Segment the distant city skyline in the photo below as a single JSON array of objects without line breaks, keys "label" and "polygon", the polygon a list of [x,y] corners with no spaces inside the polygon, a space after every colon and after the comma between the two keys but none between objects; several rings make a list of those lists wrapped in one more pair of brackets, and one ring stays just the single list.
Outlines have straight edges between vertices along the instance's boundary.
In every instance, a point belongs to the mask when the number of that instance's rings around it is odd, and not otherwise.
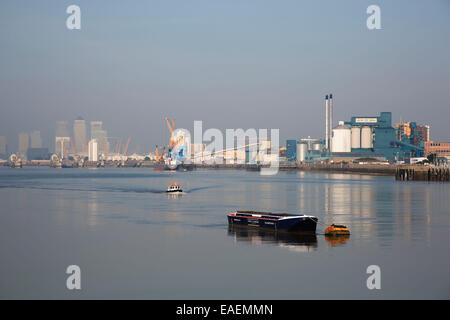
[{"label": "distant city skyline", "polygon": [[450,106],[447,92],[450,81],[450,3],[446,1],[376,1],[381,8],[382,30],[368,30],[366,26],[366,9],[373,1],[271,1],[171,1],[137,1],[131,6],[119,1],[99,2],[79,1],[83,19],[81,30],[69,31],[65,25],[67,3],[51,1],[28,2],[18,1],[1,1],[0,10],[2,49],[0,53],[0,91],[2,114],[0,121],[0,135],[5,136],[9,152],[19,149],[18,136],[20,132],[40,131],[43,146],[54,150],[56,123],[62,119],[71,127],[75,119],[101,120],[111,136],[131,139],[130,151],[151,152],[156,145],[168,144],[169,134],[163,117],[176,118],[177,126],[191,130],[194,120],[203,120],[206,128],[280,128],[280,144],[286,140],[308,137],[325,138],[323,96],[332,91],[334,96],[334,125],[353,116],[373,116],[386,111],[392,112],[393,122],[411,121],[430,126],[430,139],[436,141],[450,141],[447,120],[450,116]]}]

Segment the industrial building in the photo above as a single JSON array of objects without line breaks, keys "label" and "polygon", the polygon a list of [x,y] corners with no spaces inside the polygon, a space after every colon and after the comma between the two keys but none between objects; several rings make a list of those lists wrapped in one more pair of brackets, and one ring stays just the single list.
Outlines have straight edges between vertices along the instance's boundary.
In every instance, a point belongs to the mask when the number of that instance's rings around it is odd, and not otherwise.
[{"label": "industrial building", "polygon": [[287,140],[286,143],[286,159],[289,160],[295,160],[296,158],[296,150],[297,140]]},{"label": "industrial building", "polygon": [[373,156],[377,156],[382,153],[387,160],[403,160],[412,157],[418,157],[423,156],[423,147],[414,145],[408,141],[401,141],[397,139],[396,129],[392,127],[392,116],[391,112],[381,112],[379,116],[353,116],[350,121],[344,123],[347,128],[345,137],[341,132],[336,139],[337,147],[331,152],[347,152],[348,148],[344,151],[344,146],[350,144],[352,153],[359,153],[368,157]]},{"label": "industrial building", "polygon": [[415,122],[400,122],[396,124],[396,131],[397,129],[396,136],[397,140],[404,141],[414,145],[424,147],[424,143],[430,140],[430,127],[427,125],[419,125]]},{"label": "industrial building", "polygon": [[425,144],[425,156],[427,156],[431,154],[436,154],[437,157],[444,157],[450,159],[450,142],[439,142],[427,141]]},{"label": "industrial building", "polygon": [[314,159],[321,159],[322,157],[324,144],[323,144],[322,140],[309,137],[307,138],[303,138],[298,141],[296,145],[296,159],[297,163],[301,163],[314,161]]},{"label": "industrial building", "polygon": [[379,160],[400,161],[408,161],[411,157],[424,157],[424,145],[429,139],[429,126],[419,126],[415,122],[401,123],[397,124],[395,129],[392,125],[392,112],[382,112],[377,116],[352,116],[350,121],[339,121],[338,125],[333,128],[333,94],[325,95],[325,141],[310,138],[286,141],[286,160],[295,160],[299,163],[329,160],[332,161],[345,159],[370,158]]}]

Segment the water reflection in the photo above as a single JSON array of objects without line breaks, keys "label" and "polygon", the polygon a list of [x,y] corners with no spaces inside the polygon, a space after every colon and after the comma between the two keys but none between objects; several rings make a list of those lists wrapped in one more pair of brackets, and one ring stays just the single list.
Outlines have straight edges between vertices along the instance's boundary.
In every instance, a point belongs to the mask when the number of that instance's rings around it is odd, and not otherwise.
[{"label": "water reflection", "polygon": [[380,190],[373,187],[372,181],[374,177],[369,176],[346,174],[310,173],[306,174],[299,172],[296,176],[297,180],[295,204],[299,212],[318,216],[321,221],[328,225],[333,223],[348,225],[357,233],[366,237],[374,236],[377,232],[374,221],[377,217],[377,207],[373,205],[379,200],[382,202],[387,200],[385,194],[379,194],[385,190]]},{"label": "water reflection", "polygon": [[[389,286],[384,286],[377,298],[448,298],[450,280],[448,246],[450,220],[448,184],[417,182],[397,182],[391,177],[375,177],[307,172],[291,173],[280,172],[277,176],[265,177],[244,171],[222,170],[177,174],[177,180],[189,191],[181,196],[166,195],[163,186],[169,184],[167,174],[154,176],[143,169],[126,169],[96,170],[93,178],[82,169],[70,170],[39,169],[21,170],[0,170],[1,233],[4,246],[0,246],[0,280],[4,284],[3,296],[9,298],[71,298],[55,278],[55,268],[62,270],[73,261],[81,263],[96,278],[94,290],[82,291],[80,298],[122,298],[130,291],[134,298],[172,299],[196,294],[193,298],[219,298],[236,296],[236,287],[229,280],[240,283],[242,288],[254,288],[255,277],[241,271],[243,263],[259,272],[254,276],[268,275],[268,281],[259,281],[257,290],[243,290],[238,298],[261,299],[279,297],[288,299],[317,297],[322,298],[374,298],[373,292],[368,292],[364,281],[357,280],[368,264],[376,263],[389,272]],[[350,237],[329,238],[321,234],[326,227],[319,225],[317,236],[305,236],[257,230],[227,228],[226,213],[236,209],[271,210],[315,215],[326,225],[334,223],[347,225],[352,233]],[[296,277],[283,271],[298,268],[300,262],[305,277]],[[32,268],[42,270],[39,277],[30,277],[29,272]],[[196,290],[191,289],[206,279],[210,282]],[[281,259],[269,261],[274,254]]]},{"label": "water reflection", "polygon": [[228,226],[228,235],[233,237],[236,242],[248,242],[255,245],[268,244],[272,244],[288,248],[294,251],[305,252],[312,251],[317,249],[317,238],[315,234],[294,234],[252,229]]},{"label": "water reflection", "polygon": [[[87,204],[88,213],[88,217],[87,224],[92,227],[97,225],[98,224],[99,206],[98,193],[94,191],[89,193],[89,196]],[[82,201],[78,200],[79,201],[75,201],[76,204],[82,206]]]},{"label": "water reflection", "polygon": [[168,192],[167,194],[167,198],[170,199],[178,199],[182,197],[182,193],[176,192]]},{"label": "water reflection", "polygon": [[330,246],[334,247],[344,245],[347,243],[350,238],[350,235],[346,235],[332,236],[325,235],[325,239]]},{"label": "water reflection", "polygon": [[177,212],[173,211],[169,211],[168,213],[167,211],[167,221],[170,222],[166,227],[168,237],[179,237],[183,236],[184,233],[183,228],[180,224],[184,220],[182,215]]},{"label": "water reflection", "polygon": [[[435,197],[441,193],[432,191],[441,191],[437,185],[429,185],[417,183],[398,184],[390,177],[380,177],[351,174],[318,174],[312,173],[304,174],[300,172],[296,176],[295,201],[294,205],[299,212],[315,215],[325,224],[330,224],[334,223],[348,225],[357,239],[375,239],[381,245],[390,245],[394,237],[399,236],[408,241],[424,240],[426,244],[430,244],[430,227],[432,219],[432,208],[436,206]],[[286,187],[286,192],[290,191]]]}]

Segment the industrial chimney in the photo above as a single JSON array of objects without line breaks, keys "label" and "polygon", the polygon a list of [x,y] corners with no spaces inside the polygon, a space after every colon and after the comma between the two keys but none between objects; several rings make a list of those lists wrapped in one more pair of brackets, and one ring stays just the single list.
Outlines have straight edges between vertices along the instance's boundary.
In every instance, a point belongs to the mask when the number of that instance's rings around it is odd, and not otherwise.
[{"label": "industrial chimney", "polygon": [[331,93],[329,96],[330,97],[329,102],[329,139],[329,148],[331,151],[332,147],[332,139],[333,121],[333,98]]},{"label": "industrial chimney", "polygon": [[328,99],[328,95],[326,95],[325,98],[325,106],[326,118],[326,122],[325,143],[325,147],[328,151],[329,147],[329,122],[328,124],[329,118],[329,110]]}]

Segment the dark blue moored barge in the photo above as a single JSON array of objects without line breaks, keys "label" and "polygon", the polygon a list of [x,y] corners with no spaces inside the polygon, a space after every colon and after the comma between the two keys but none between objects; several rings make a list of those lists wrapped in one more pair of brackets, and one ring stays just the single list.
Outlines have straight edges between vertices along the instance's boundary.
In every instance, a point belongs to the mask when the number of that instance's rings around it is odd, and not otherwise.
[{"label": "dark blue moored barge", "polygon": [[315,233],[318,219],[316,217],[307,215],[283,213],[262,212],[254,211],[236,211],[227,215],[229,225],[237,227],[245,227],[267,229],[275,231],[282,231],[311,233]]}]

